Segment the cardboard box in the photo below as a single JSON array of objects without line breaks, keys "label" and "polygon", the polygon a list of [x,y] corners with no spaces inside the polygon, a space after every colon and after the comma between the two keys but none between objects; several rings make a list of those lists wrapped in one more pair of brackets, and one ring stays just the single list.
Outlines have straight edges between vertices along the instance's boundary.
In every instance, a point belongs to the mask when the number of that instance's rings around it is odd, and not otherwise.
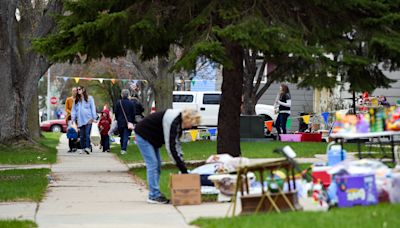
[{"label": "cardboard box", "polygon": [[200,179],[200,175],[196,174],[171,174],[170,178],[171,200],[173,205],[192,205],[201,204],[201,192]]}]

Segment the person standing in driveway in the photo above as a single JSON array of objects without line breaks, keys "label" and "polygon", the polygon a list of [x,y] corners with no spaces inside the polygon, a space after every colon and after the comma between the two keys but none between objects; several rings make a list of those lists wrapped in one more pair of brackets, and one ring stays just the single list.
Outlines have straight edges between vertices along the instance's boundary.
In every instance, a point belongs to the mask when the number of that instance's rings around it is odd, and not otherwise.
[{"label": "person standing in driveway", "polygon": [[128,141],[133,129],[129,129],[129,125],[134,123],[135,121],[135,108],[134,103],[130,100],[129,99],[129,94],[130,94],[129,90],[125,89],[124,88],[121,92],[121,99],[116,102],[115,112],[115,117],[117,121],[118,129],[120,136],[121,150],[121,154],[126,154],[127,147]]},{"label": "person standing in driveway", "polygon": [[278,137],[281,133],[286,134],[286,128],[287,120],[290,115],[291,103],[291,98],[288,86],[286,84],[282,84],[281,83],[280,90],[276,104],[278,106],[279,112],[278,116],[276,120],[275,126],[277,130],[278,135]]}]

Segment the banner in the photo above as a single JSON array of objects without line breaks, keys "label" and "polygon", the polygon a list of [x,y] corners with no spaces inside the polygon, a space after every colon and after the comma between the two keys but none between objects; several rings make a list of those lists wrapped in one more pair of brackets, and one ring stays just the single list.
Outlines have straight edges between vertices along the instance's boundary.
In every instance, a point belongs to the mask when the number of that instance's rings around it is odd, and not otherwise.
[{"label": "banner", "polygon": [[309,124],[310,119],[310,115],[304,115],[306,116],[302,116],[303,120],[305,124]]},{"label": "banner", "polygon": [[330,113],[329,112],[325,112],[320,115],[323,117],[325,124],[328,124],[328,121]]},{"label": "banner", "polygon": [[265,121],[265,127],[267,127],[267,128],[271,133],[273,129],[273,121]]},{"label": "banner", "polygon": [[216,134],[217,128],[209,128],[208,130],[211,136],[216,136]]},{"label": "banner", "polygon": [[115,84],[116,80],[115,79],[111,79],[112,84]]},{"label": "banner", "polygon": [[104,79],[100,78],[101,79],[98,79],[100,83],[104,83],[103,82]]},{"label": "banner", "polygon": [[81,78],[75,77],[74,79],[76,83],[78,83],[80,79]]},{"label": "banner", "polygon": [[198,133],[198,130],[190,130],[189,132],[191,136],[192,140],[192,141],[196,141]]},{"label": "banner", "polygon": [[132,79],[124,78],[112,79],[114,78],[98,78],[80,77],[76,77],[60,76],[56,76],[56,78],[64,79],[64,81],[68,81],[70,79],[74,79],[75,81],[84,80],[89,80],[87,81],[95,80],[99,80],[100,82],[107,81],[114,81],[114,83],[118,81],[123,81],[121,82],[126,83],[130,81],[131,81],[135,84],[139,83],[137,82],[142,82],[147,83],[147,81],[145,80]]}]

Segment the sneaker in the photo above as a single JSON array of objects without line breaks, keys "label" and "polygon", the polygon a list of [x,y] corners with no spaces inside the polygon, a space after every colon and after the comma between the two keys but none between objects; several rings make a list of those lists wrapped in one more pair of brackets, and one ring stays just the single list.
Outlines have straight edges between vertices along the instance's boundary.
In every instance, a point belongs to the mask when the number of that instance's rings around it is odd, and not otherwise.
[{"label": "sneaker", "polygon": [[168,204],[169,202],[169,200],[163,196],[159,196],[158,198],[152,199],[148,198],[147,201],[148,203],[153,204]]},{"label": "sneaker", "polygon": [[72,150],[71,149],[66,152],[69,153],[73,152],[73,150]]},{"label": "sneaker", "polygon": [[125,150],[121,150],[120,154],[121,152],[121,155],[125,155],[126,153],[126,151]]},{"label": "sneaker", "polygon": [[110,153],[110,150],[105,151],[108,153]]},{"label": "sneaker", "polygon": [[79,154],[82,154],[83,153],[83,149],[79,149]]},{"label": "sneaker", "polygon": [[85,148],[84,150],[86,154],[90,154],[90,148]]}]

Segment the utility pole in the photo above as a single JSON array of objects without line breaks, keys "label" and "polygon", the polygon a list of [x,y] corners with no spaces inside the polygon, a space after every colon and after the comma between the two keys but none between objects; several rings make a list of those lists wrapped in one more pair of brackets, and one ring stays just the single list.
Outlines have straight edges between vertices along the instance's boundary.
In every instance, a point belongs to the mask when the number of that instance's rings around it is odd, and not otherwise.
[{"label": "utility pole", "polygon": [[47,86],[47,97],[46,101],[47,109],[47,120],[50,120],[50,80],[51,70],[51,66],[48,70]]}]

